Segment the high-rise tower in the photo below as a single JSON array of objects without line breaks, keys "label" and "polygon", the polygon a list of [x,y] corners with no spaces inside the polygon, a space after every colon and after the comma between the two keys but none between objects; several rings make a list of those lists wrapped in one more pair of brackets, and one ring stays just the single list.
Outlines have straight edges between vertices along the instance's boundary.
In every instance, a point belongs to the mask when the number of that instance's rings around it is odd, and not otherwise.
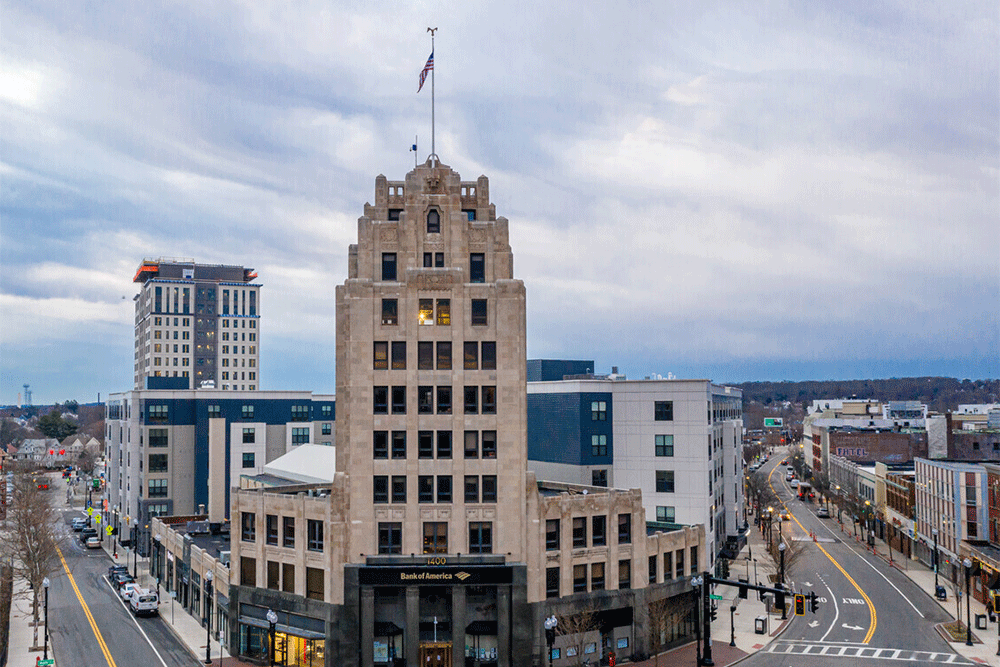
[{"label": "high-rise tower", "polygon": [[260,285],[252,282],[257,276],[254,270],[238,266],[196,264],[192,259],[144,259],[133,279],[143,287],[135,299],[135,342],[134,367],[135,389],[145,389],[146,377],[172,377],[189,378],[188,388],[198,388],[205,382],[213,382],[215,387],[226,390],[255,390],[259,388]]}]

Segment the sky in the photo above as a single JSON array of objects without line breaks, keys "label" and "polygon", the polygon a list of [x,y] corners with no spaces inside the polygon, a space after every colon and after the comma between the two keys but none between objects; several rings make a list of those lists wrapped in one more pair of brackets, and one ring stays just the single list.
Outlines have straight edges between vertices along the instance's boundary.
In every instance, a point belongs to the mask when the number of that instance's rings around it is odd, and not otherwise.
[{"label": "sky", "polygon": [[347,277],[347,252],[378,173],[399,181],[413,165],[415,135],[421,161],[430,153],[430,89],[417,93],[418,76],[432,48],[426,27],[435,27],[436,153],[467,181],[487,174],[497,214],[509,218],[516,274],[527,286],[528,358],[594,359],[596,371],[742,381],[945,376],[976,379],[1000,377],[1000,13],[995,2],[663,2],[659,3],[499,2],[85,2],[5,0],[0,31],[0,404],[13,404],[27,382],[37,405],[71,399],[88,402],[132,387],[134,272],[144,257],[177,257],[256,268],[261,285],[261,389],[335,391],[335,287]]}]

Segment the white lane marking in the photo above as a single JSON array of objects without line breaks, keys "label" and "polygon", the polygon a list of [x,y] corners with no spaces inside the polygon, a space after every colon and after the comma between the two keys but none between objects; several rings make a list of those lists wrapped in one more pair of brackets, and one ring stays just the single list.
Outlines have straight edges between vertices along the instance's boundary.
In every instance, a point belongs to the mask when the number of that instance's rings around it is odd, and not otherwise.
[{"label": "white lane marking", "polygon": [[168,667],[166,663],[147,635],[138,623],[138,621],[125,604],[119,592],[114,589],[114,587],[104,574],[102,577],[108,585],[112,592],[125,609],[126,612],[138,629],[164,667]]},{"label": "white lane marking", "polygon": [[835,627],[839,618],[839,604],[837,603],[837,599],[829,585],[825,581],[825,579],[820,579],[828,590],[830,598],[833,602],[835,606],[835,616],[830,626],[825,634],[819,639],[823,642],[826,638]]}]

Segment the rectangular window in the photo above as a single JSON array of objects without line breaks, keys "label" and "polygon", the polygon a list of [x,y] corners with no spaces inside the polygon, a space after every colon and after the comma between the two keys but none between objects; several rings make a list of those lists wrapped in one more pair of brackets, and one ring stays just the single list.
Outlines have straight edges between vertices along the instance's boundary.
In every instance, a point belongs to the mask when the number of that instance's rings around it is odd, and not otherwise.
[{"label": "rectangular window", "polygon": [[447,522],[426,522],[423,525],[424,531],[423,554],[444,554],[448,553]]},{"label": "rectangular window", "polygon": [[322,423],[321,429],[322,435],[328,436],[332,434],[332,424],[328,423]]},{"label": "rectangular window", "polygon": [[605,562],[591,563],[591,590],[596,591],[605,590]]},{"label": "rectangular window", "polygon": [[496,370],[496,345],[495,341],[484,341],[482,344],[482,359],[481,366],[483,370]]},{"label": "rectangular window", "polygon": [[437,503],[451,503],[453,495],[453,478],[449,475],[440,475],[436,477],[437,493]]},{"label": "rectangular window", "polygon": [[433,342],[418,342],[418,370],[433,370],[434,366],[433,365],[434,358],[433,349]]},{"label": "rectangular window", "polygon": [[419,299],[418,304],[419,308],[418,315],[418,325],[434,325],[433,299]]},{"label": "rectangular window", "polygon": [[423,267],[428,268],[433,268],[433,253],[425,252],[423,255]]},{"label": "rectangular window", "polygon": [[392,459],[406,459],[406,431],[392,431]]},{"label": "rectangular window", "polygon": [[279,541],[278,519],[277,515],[266,514],[265,519],[265,536],[266,544],[269,545],[277,546]]},{"label": "rectangular window", "polygon": [[656,520],[660,522],[675,523],[675,506],[656,506]]},{"label": "rectangular window", "polygon": [[437,414],[452,414],[452,388],[439,386],[437,389]]},{"label": "rectangular window", "polygon": [[267,587],[268,589],[277,590],[279,589],[280,565],[277,561],[266,561]]},{"label": "rectangular window", "polygon": [[150,405],[148,408],[148,423],[167,423],[169,420],[169,406],[165,405]]},{"label": "rectangular window", "polygon": [[607,517],[603,515],[596,515],[591,518],[592,530],[592,546],[606,546],[607,524]]},{"label": "rectangular window", "polygon": [[476,554],[488,554],[492,553],[492,522],[470,522],[469,527],[469,553]]},{"label": "rectangular window", "polygon": [[464,414],[478,414],[479,387],[474,386],[466,386],[464,389]]},{"label": "rectangular window", "polygon": [[482,414],[496,414],[497,410],[496,391],[496,386],[482,386]]},{"label": "rectangular window", "polygon": [[475,342],[466,341],[463,346],[464,364],[464,370],[478,370],[479,366],[479,343]]},{"label": "rectangular window", "polygon": [[632,532],[631,528],[632,522],[632,518],[631,514],[618,514],[618,544],[630,544],[632,540]]},{"label": "rectangular window", "polygon": [[482,503],[497,503],[497,475],[482,475]]},{"label": "rectangular window", "polygon": [[388,431],[373,431],[373,459],[388,459]]},{"label": "rectangular window", "polygon": [[406,386],[392,386],[392,414],[406,414]]},{"label": "rectangular window", "polygon": [[252,420],[254,417],[255,409],[255,405],[242,405],[241,410],[241,415],[243,419],[248,420]]},{"label": "rectangular window", "polygon": [[433,431],[418,431],[418,458],[423,459],[432,459],[434,450],[433,447]]},{"label": "rectangular window", "polygon": [[[242,469],[251,469],[255,467],[255,452],[242,452]],[[150,472],[153,472],[152,467]]]},{"label": "rectangular window", "polygon": [[255,513],[243,512],[241,514],[241,537],[242,541],[254,542],[256,538],[255,519]]},{"label": "rectangular window", "polygon": [[398,300],[394,298],[382,298],[382,318],[381,320],[383,325],[398,325]]},{"label": "rectangular window", "polygon": [[495,459],[497,456],[497,431],[483,431],[481,439],[482,441],[482,459]]},{"label": "rectangular window", "polygon": [[653,555],[648,557],[648,580],[650,584],[655,584],[657,581],[657,556]]},{"label": "rectangular window", "polygon": [[256,587],[256,558],[241,557],[240,562],[240,582],[242,586]]},{"label": "rectangular window", "polygon": [[466,475],[464,479],[464,499],[466,503],[479,503],[479,477],[476,475]]},{"label": "rectangular window", "polygon": [[394,475],[392,478],[392,503],[407,503],[407,479],[405,475]]},{"label": "rectangular window", "polygon": [[310,421],[310,409],[308,405],[293,405],[291,408],[291,421],[296,422],[303,422]]},{"label": "rectangular window", "polygon": [[148,460],[148,473],[167,472],[168,470],[168,454],[150,454]]},{"label": "rectangular window", "polygon": [[656,492],[661,493],[672,493],[675,491],[674,476],[674,471],[670,470],[657,470],[655,473],[655,484]]},{"label": "rectangular window", "polygon": [[208,418],[221,418],[221,405],[208,405]]},{"label": "rectangular window", "polygon": [[402,536],[401,523],[397,522],[380,522],[378,525],[378,554],[402,554]]},{"label": "rectangular window", "polygon": [[382,253],[382,268],[381,277],[382,281],[397,281],[397,259],[395,253]]},{"label": "rectangular window", "polygon": [[382,475],[376,475],[373,480],[373,501],[375,504],[388,503],[389,501],[388,476]]},{"label": "rectangular window", "polygon": [[322,405],[321,408],[321,414],[323,419],[330,419],[333,417],[332,406],[330,405]]},{"label": "rectangular window", "polygon": [[418,478],[418,503],[434,503],[434,479],[432,475],[420,475]]},{"label": "rectangular window", "polygon": [[322,552],[324,547],[324,525],[322,521],[309,519],[307,522],[307,548],[309,551]]},{"label": "rectangular window", "polygon": [[318,568],[306,567],[306,599],[324,600],[324,570]]},{"label": "rectangular window", "polygon": [[310,438],[310,431],[309,427],[297,428],[292,427],[292,444],[295,445],[305,444],[309,442]]},{"label": "rectangular window", "polygon": [[406,341],[395,341],[391,343],[392,363],[392,370],[406,370]]},{"label": "rectangular window", "polygon": [[488,326],[488,320],[487,299],[471,299],[471,326]]},{"label": "rectangular window", "polygon": [[452,431],[437,431],[437,459],[451,459],[452,457],[453,444]]},{"label": "rectangular window", "polygon": [[559,519],[548,519],[546,522],[546,550],[560,550],[560,523]]},{"label": "rectangular window", "polygon": [[607,440],[607,436],[602,434],[598,435],[592,435],[592,456],[608,456]]},{"label": "rectangular window", "polygon": [[603,470],[592,470],[592,486],[604,487],[608,487],[607,470],[601,469]]},{"label": "rectangular window", "polygon": [[437,342],[437,370],[451,370],[452,366],[452,346],[451,342]]},{"label": "rectangular window", "polygon": [[626,590],[631,588],[631,560],[629,559],[619,560],[619,584],[618,588],[621,590]]},{"label": "rectangular window", "polygon": [[546,598],[548,599],[560,597],[560,568],[556,567],[551,567],[546,569]]},{"label": "rectangular window", "polygon": [[149,429],[148,434],[148,443],[149,447],[168,447],[168,429]]},{"label": "rectangular window", "polygon": [[433,387],[429,386],[418,386],[418,414],[433,414],[434,408]]},{"label": "rectangular window", "polygon": [[168,497],[168,480],[164,479],[152,479],[148,481],[148,489],[147,498],[161,498]]},{"label": "rectangular window", "polygon": [[683,549],[681,549],[676,551],[676,577],[681,577],[685,576],[685,560],[684,555],[685,553]]},{"label": "rectangular window", "polygon": [[690,574],[695,575],[698,570],[698,546],[691,546]]},{"label": "rectangular window", "polygon": [[255,443],[255,428],[251,427],[247,428],[242,428],[242,441],[244,444]]},{"label": "rectangular window", "polygon": [[485,283],[485,257],[484,253],[470,253],[470,283]]},{"label": "rectangular window", "polygon": [[573,517],[572,529],[573,547],[576,548],[583,548],[587,547],[587,519],[584,517]]},{"label": "rectangular window", "polygon": [[437,317],[436,324],[444,326],[450,325],[450,299],[437,299],[436,305],[437,309]]},{"label": "rectangular window", "polygon": [[282,563],[282,591],[288,593],[294,593],[295,568],[294,564],[286,563]]},{"label": "rectangular window", "polygon": [[573,589],[574,593],[583,592],[587,591],[587,564],[578,564],[573,566],[573,574],[574,580]]},{"label": "rectangular window", "polygon": [[445,264],[444,263],[444,252],[435,252],[434,255],[434,266],[437,268],[443,268]]},{"label": "rectangular window", "polygon": [[664,581],[674,578],[673,563],[673,556],[672,552],[665,552],[663,555],[663,563]]},{"label": "rectangular window", "polygon": [[670,457],[674,456],[674,448],[673,435],[655,435],[655,456],[660,457]]},{"label": "rectangular window", "polygon": [[293,548],[295,544],[295,517],[287,516],[282,517],[283,529],[283,535],[282,546],[288,548]]},{"label": "rectangular window", "polygon": [[375,386],[373,389],[373,414],[388,414],[388,386]]},{"label": "rectangular window", "polygon": [[479,458],[478,437],[478,431],[465,431],[464,436],[464,452],[465,458]]},{"label": "rectangular window", "polygon": [[673,401],[656,401],[654,404],[654,421],[673,421]]},{"label": "rectangular window", "polygon": [[388,341],[373,341],[373,370],[386,370],[389,368],[388,349]]}]

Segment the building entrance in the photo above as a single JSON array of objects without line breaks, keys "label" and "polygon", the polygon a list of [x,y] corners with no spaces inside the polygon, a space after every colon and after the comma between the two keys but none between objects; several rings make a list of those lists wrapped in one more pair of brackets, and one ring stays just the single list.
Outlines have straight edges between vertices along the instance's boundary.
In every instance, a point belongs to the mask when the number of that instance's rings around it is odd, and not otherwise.
[{"label": "building entrance", "polygon": [[451,667],[452,647],[450,643],[431,643],[421,643],[420,648],[420,667]]}]

